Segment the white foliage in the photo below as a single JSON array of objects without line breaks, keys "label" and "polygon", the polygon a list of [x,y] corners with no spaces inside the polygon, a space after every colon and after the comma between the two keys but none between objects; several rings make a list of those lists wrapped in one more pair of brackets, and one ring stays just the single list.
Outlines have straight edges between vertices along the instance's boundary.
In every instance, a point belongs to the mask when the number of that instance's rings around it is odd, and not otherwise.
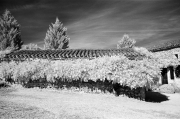
[{"label": "white foliage", "polygon": [[124,56],[110,56],[112,57],[107,56],[94,59],[90,60],[86,59],[64,60],[48,61],[50,60],[32,60],[21,62],[17,64],[14,62],[7,63],[3,61],[0,65],[0,78],[4,80],[7,76],[11,76],[15,80],[22,80],[26,81],[30,79],[35,80],[42,78],[46,78],[49,82],[53,82],[57,80],[62,80],[66,79],[72,81],[70,80],[75,80],[80,79],[86,81],[89,79],[95,81],[98,79],[102,80],[106,79],[126,85],[132,88],[147,86],[150,87],[156,83],[154,78],[161,76],[161,68],[170,65],[177,65],[179,64],[178,60],[168,57],[172,54],[157,54],[159,53],[154,54],[150,53],[149,57],[147,57],[141,60],[130,60]]}]

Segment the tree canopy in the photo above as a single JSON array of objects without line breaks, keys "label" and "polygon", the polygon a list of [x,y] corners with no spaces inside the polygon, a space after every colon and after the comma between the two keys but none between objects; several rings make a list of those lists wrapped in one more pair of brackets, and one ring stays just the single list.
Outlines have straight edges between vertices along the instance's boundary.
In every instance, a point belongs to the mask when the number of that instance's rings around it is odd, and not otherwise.
[{"label": "tree canopy", "polygon": [[126,48],[133,48],[135,43],[137,42],[135,40],[130,38],[127,34],[123,34],[125,35],[122,37],[120,41],[119,42],[118,40],[117,49]]},{"label": "tree canopy", "polygon": [[45,49],[64,49],[69,48],[69,42],[70,38],[67,35],[67,28],[63,27],[63,24],[58,20],[60,19],[56,18],[56,22],[53,24],[52,22],[52,27],[50,24],[49,28],[48,32],[47,30],[46,36],[44,40],[45,44]]},{"label": "tree canopy", "polygon": [[17,21],[11,14],[9,10],[5,10],[4,14],[0,18],[0,50],[4,50],[8,48],[15,50],[20,49],[23,43],[21,39],[21,35],[20,26]]}]

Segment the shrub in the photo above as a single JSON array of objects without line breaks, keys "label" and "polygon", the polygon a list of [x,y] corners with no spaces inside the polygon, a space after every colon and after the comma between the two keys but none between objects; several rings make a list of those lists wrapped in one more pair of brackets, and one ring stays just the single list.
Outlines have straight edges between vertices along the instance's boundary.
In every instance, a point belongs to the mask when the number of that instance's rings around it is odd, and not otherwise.
[{"label": "shrub", "polygon": [[24,45],[22,46],[22,50],[41,50],[40,46],[39,48],[37,44],[29,43],[31,44]]},{"label": "shrub", "polygon": [[[128,86],[132,88],[134,88],[148,86],[150,89],[152,84],[153,86],[155,83],[154,77],[156,77],[160,75],[160,70],[158,66],[154,64],[148,59],[144,59],[140,61],[135,61],[129,60],[124,56],[112,56],[110,57],[106,56],[108,57],[95,58],[97,59],[90,60],[86,59],[68,60],[54,61],[42,60],[38,60],[26,61],[15,64],[13,62],[8,65],[8,63],[3,63],[1,66],[1,70],[2,72],[6,72],[7,75],[11,74],[13,79],[16,80],[21,79],[27,81],[30,79],[34,80],[38,80],[41,78],[46,78],[48,82],[54,82],[58,79],[59,80],[63,80],[65,79],[70,81],[75,80],[82,79],[80,80],[86,81],[91,80],[95,82],[98,80],[102,81],[106,79],[110,81],[112,81],[116,83],[120,83],[121,85]],[[12,64],[17,65],[11,68]],[[8,68],[10,69],[12,70],[8,70]],[[83,72],[85,72],[85,76],[84,74]]]},{"label": "shrub", "polygon": [[171,94],[175,93],[175,88],[170,84],[165,84],[159,87],[159,91],[162,93],[167,93]]},{"label": "shrub", "polygon": [[8,54],[12,52],[12,50],[3,50],[5,51],[0,51],[0,59],[4,58],[6,54]]}]

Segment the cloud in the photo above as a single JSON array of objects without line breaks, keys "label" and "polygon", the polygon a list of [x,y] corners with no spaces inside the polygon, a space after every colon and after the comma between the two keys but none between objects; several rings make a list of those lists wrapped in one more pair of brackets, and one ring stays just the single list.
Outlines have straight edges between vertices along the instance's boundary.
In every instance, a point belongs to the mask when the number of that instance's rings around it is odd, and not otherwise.
[{"label": "cloud", "polygon": [[[132,3],[123,5],[123,7],[118,7],[119,4],[115,5],[112,7],[105,8],[94,13],[85,18],[81,18],[77,21],[67,25],[67,26],[70,30],[70,34],[72,35],[71,45],[74,47],[87,47],[87,45],[82,46],[82,41],[85,45],[87,41],[88,47],[91,43],[92,44],[91,48],[96,48],[100,47],[100,48],[116,46],[117,42],[122,38],[123,34],[127,33],[128,34],[137,41],[137,45],[144,46],[157,41],[161,41],[162,39],[167,40],[168,35],[166,34],[170,34],[177,31],[180,31],[178,23],[174,23],[176,22],[180,19],[176,17],[178,16],[168,16],[160,14],[155,14],[155,12],[152,12],[154,8],[157,9],[158,5],[157,5],[153,2],[149,3],[145,3],[137,5],[136,3]],[[97,43],[101,43],[103,45],[101,45]],[[177,25],[175,26],[175,28],[173,24]],[[133,5],[136,5],[134,8]],[[175,35],[178,37],[178,34]],[[127,3],[129,2],[125,2],[123,3]],[[144,8],[145,10],[146,12],[144,12]],[[147,11],[148,15],[146,14]],[[169,36],[173,37],[172,35]],[[163,12],[166,13],[166,11]],[[130,8],[132,9],[127,9]]]},{"label": "cloud", "polygon": [[[116,47],[118,40],[120,40],[125,33],[129,34],[133,38],[137,41],[137,45],[141,46],[145,46],[149,44],[164,40],[170,40],[179,38],[180,27],[179,23],[180,19],[180,8],[179,10],[180,2],[177,0],[52,0],[34,0],[30,1],[28,0],[15,2],[11,0],[7,0],[2,4],[8,8],[12,9],[12,13],[21,25],[22,35],[23,40],[27,43],[33,42],[42,45],[47,30],[50,24],[55,22],[57,16],[64,25],[64,26],[68,28],[68,34],[71,38],[70,45],[71,48],[111,48]],[[0,10],[2,10],[3,6]]]},{"label": "cloud", "polygon": [[18,6],[14,6],[8,10],[15,11],[24,10],[28,9],[32,9],[36,6],[31,4],[30,5],[26,5]]}]

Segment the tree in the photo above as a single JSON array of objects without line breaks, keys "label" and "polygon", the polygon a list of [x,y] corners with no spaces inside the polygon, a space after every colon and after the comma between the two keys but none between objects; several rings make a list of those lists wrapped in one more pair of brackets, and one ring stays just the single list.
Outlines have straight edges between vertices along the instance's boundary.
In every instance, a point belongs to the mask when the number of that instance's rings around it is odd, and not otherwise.
[{"label": "tree", "polygon": [[52,26],[49,26],[49,30],[47,31],[45,39],[44,38],[45,44],[45,49],[65,49],[69,47],[69,42],[70,38],[66,35],[67,33],[67,28],[63,27],[63,25],[59,20],[57,17],[56,20],[55,24],[52,23]]},{"label": "tree", "polygon": [[8,48],[16,50],[20,49],[23,43],[21,39],[20,25],[19,25],[17,21],[11,14],[9,10],[5,10],[4,14],[0,18],[0,50],[4,50]]},{"label": "tree", "polygon": [[133,48],[135,43],[137,42],[135,40],[130,38],[126,33],[120,41],[118,41],[117,48],[117,49],[126,48]]}]

